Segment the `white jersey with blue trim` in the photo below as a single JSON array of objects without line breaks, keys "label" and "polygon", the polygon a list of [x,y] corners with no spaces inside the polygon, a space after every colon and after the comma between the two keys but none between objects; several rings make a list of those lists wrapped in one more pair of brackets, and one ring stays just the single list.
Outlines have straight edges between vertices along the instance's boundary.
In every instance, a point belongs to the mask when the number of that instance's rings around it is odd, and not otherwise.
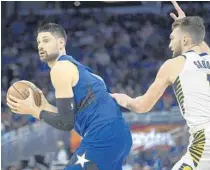
[{"label": "white jersey with blue trim", "polygon": [[186,58],[183,70],[181,72],[178,76],[174,84],[174,89],[180,108],[181,112],[187,123],[190,128],[196,127],[196,126],[210,122],[210,56],[206,53],[198,54],[193,51],[189,51],[182,55]]}]

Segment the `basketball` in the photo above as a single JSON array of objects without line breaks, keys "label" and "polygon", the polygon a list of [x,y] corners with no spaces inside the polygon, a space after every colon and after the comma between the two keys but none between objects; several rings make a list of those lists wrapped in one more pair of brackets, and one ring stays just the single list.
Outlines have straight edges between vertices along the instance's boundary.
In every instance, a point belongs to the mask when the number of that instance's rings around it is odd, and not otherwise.
[{"label": "basketball", "polygon": [[7,96],[10,95],[11,95],[19,99],[23,99],[22,100],[26,99],[29,95],[29,90],[27,89],[31,88],[33,92],[33,97],[35,101],[36,106],[40,106],[41,104],[41,96],[39,92],[39,89],[32,83],[28,81],[23,80],[21,81],[15,82],[15,83],[11,85],[7,92]]}]

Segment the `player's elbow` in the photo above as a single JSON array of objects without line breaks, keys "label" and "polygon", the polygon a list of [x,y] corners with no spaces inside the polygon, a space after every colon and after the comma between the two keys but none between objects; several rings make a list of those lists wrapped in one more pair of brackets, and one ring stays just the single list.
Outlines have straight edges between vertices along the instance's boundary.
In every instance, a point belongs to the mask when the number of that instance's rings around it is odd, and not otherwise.
[{"label": "player's elbow", "polygon": [[75,126],[71,123],[62,121],[58,123],[56,127],[58,129],[64,131],[71,131],[74,127]]},{"label": "player's elbow", "polygon": [[149,103],[144,103],[146,102],[139,104],[136,108],[136,112],[141,114],[142,113],[146,113],[150,111],[151,111],[151,110],[153,106]]},{"label": "player's elbow", "polygon": [[150,104],[149,102],[145,102],[144,96],[142,96],[140,97],[135,98],[128,104],[128,108],[132,111],[138,113],[145,113],[150,111],[151,109]]},{"label": "player's elbow", "polygon": [[142,106],[143,107],[139,107],[136,109],[136,113],[142,114],[140,113],[146,113],[150,111],[152,109],[150,107],[146,107]]},{"label": "player's elbow", "polygon": [[60,130],[65,131],[71,131],[74,127],[74,119],[73,119],[70,117],[59,116],[57,120],[57,123],[55,127]]},{"label": "player's elbow", "polygon": [[65,131],[69,131],[73,130],[74,126],[73,125],[69,125],[65,127],[64,126],[62,130]]}]

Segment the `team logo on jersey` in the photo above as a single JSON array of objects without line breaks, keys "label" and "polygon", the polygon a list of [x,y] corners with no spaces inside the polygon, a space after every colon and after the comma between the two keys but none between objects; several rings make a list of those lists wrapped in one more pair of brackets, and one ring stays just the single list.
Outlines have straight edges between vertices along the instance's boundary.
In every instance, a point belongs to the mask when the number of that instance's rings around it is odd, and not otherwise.
[{"label": "team logo on jersey", "polygon": [[89,162],[89,160],[85,158],[85,154],[87,153],[84,153],[84,154],[80,156],[81,155],[76,155],[78,160],[77,161],[75,164],[79,164],[83,167],[81,168],[84,168],[84,164],[87,162]]},{"label": "team logo on jersey", "polygon": [[72,103],[70,104],[72,111],[74,108],[74,104]]},{"label": "team logo on jersey", "polygon": [[190,165],[183,163],[179,169],[180,170],[193,170],[193,169]]},{"label": "team logo on jersey", "polygon": [[88,159],[87,159],[86,155],[86,151],[85,153],[81,154],[83,153],[79,154],[74,154],[71,158],[71,159],[66,166],[65,170],[67,170],[69,168],[76,166],[80,166],[81,168],[81,170],[99,170],[98,165],[92,161]]}]

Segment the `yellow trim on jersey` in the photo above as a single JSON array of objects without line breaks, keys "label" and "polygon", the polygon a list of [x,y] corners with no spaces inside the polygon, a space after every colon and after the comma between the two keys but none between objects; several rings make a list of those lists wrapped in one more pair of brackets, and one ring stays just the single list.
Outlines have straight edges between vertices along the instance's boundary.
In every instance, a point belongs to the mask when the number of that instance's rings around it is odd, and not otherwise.
[{"label": "yellow trim on jersey", "polygon": [[193,169],[190,165],[183,163],[179,169],[180,170],[193,170]]},{"label": "yellow trim on jersey", "polygon": [[184,101],[184,96],[180,80],[180,77],[178,76],[173,85],[174,91],[178,102],[181,108],[183,114],[185,114]]},{"label": "yellow trim on jersey", "polygon": [[205,129],[201,130],[193,134],[193,138],[194,138],[192,142],[192,144],[189,148],[190,155],[192,156],[193,160],[194,166],[197,167],[201,157],[204,150],[205,140],[205,135],[204,130]]}]

